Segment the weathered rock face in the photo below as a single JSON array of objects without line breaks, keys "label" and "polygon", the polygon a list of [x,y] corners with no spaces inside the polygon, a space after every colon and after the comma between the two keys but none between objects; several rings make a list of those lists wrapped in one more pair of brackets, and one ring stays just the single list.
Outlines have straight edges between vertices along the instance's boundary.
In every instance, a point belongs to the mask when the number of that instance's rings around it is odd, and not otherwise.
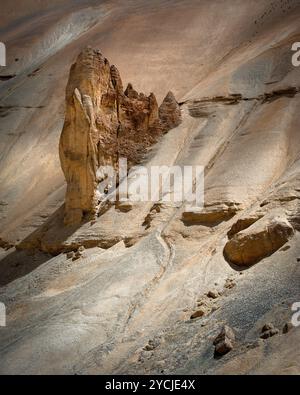
[{"label": "weathered rock face", "polygon": [[161,121],[164,130],[166,130],[166,131],[175,127],[178,125],[178,120],[182,119],[181,118],[181,112],[177,102],[172,92],[168,92],[167,96],[164,99],[160,107],[159,108],[159,117]]},{"label": "weathered rock face", "polygon": [[129,168],[139,162],[149,147],[158,141],[159,137],[170,129],[179,125],[181,121],[181,114],[179,105],[170,91],[159,108],[155,97],[153,93],[147,96],[134,90],[130,83],[124,93],[122,83],[118,70],[114,65],[110,65],[107,59],[98,51],[87,48],[78,57],[76,62],[71,68],[66,93],[66,113],[65,122],[60,141],[60,159],[67,183],[67,189],[65,203],[65,224],[76,224],[80,223],[85,213],[95,213],[99,202],[99,197],[97,193],[97,185],[107,174],[103,174],[97,179],[97,169],[101,166],[111,166],[117,171],[119,158],[127,158]]},{"label": "weathered rock face", "polygon": [[224,250],[224,254],[227,260],[235,264],[245,266],[251,265],[272,254],[284,245],[291,237],[294,233],[294,229],[286,218],[282,217],[276,217],[274,218],[263,218],[254,223],[252,226],[234,235],[226,244]]},{"label": "weathered rock face", "polygon": [[213,226],[218,224],[221,222],[229,220],[231,218],[240,210],[239,203],[233,202],[218,202],[209,205],[207,204],[203,209],[196,211],[183,211],[182,218],[183,222],[188,223],[195,223],[202,224],[208,226]]},{"label": "weathered rock face", "polygon": [[235,234],[236,234],[249,227],[261,218],[262,218],[263,214],[258,213],[253,215],[240,218],[238,221],[233,224],[231,228],[228,232],[227,235],[230,240]]}]

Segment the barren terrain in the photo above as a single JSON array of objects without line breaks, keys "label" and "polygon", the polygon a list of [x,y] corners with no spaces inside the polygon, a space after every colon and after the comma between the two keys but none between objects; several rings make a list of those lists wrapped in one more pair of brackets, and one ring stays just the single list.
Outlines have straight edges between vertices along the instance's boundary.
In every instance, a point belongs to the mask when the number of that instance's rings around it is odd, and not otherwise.
[{"label": "barren terrain", "polygon": [[[291,321],[293,303],[300,302],[300,133],[300,68],[292,65],[292,44],[300,40],[300,0],[127,0],[75,0],[34,1],[2,0],[0,21],[1,40],[7,47],[7,67],[0,67],[0,300],[7,308],[7,327],[0,327],[0,374],[8,374],[151,374],[300,374],[300,328],[288,326],[288,331],[282,329]],[[97,49],[120,71],[124,86],[131,82],[135,89],[148,95],[154,91],[159,104],[171,89],[179,103],[182,122],[159,138],[142,160],[145,165],[200,165],[205,167],[205,208],[200,212],[187,212],[184,205],[143,203],[135,203],[127,210],[112,206],[94,220],[67,227],[63,223],[66,183],[59,159],[59,141],[64,123],[66,107],[65,93],[70,68],[81,51],[88,46]],[[235,332],[234,348],[223,357],[215,357],[213,341],[225,323]],[[261,329],[269,322],[279,331],[269,338],[261,339]],[[67,253],[84,246],[80,259],[69,259]],[[207,296],[210,290],[216,297]]]}]

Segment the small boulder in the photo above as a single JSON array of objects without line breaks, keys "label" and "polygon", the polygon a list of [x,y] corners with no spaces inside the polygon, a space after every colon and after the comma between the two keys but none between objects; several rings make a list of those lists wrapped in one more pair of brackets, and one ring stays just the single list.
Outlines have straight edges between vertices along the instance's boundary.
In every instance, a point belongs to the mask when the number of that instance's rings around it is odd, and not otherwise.
[{"label": "small boulder", "polygon": [[224,288],[229,289],[234,288],[232,287],[236,286],[236,284],[234,280],[229,278],[227,279],[226,280],[226,281],[224,285]]},{"label": "small boulder", "polygon": [[262,331],[262,333],[267,331],[270,330],[274,329],[275,328],[273,324],[271,323],[267,323],[263,326]]},{"label": "small boulder", "polygon": [[75,261],[81,258],[82,256],[81,252],[80,251],[76,251],[76,252],[73,257],[72,260]]},{"label": "small boulder", "polygon": [[283,335],[284,334],[288,334],[286,333],[290,332],[291,329],[293,329],[293,326],[291,322],[289,322],[285,324],[282,330]]},{"label": "small boulder", "polygon": [[116,202],[116,208],[120,211],[126,213],[132,210],[134,206],[133,202],[132,202],[128,200],[126,201],[120,201]]},{"label": "small boulder", "polygon": [[232,225],[231,229],[230,229],[227,234],[229,240],[230,239],[236,234],[246,229],[252,225],[261,218],[263,217],[263,215],[259,213],[251,216],[245,217],[239,219]]},{"label": "small boulder", "polygon": [[224,248],[224,257],[230,262],[237,265],[245,266],[249,266],[258,262],[264,258],[271,255],[279,249],[293,236],[294,232],[293,228],[286,218],[283,216],[279,216],[272,218],[262,218],[246,229],[234,235],[226,244]]},{"label": "small boulder", "polygon": [[225,339],[221,341],[215,345],[215,353],[218,355],[224,355],[231,351],[233,349],[233,345],[232,341],[226,338]]},{"label": "small boulder", "polygon": [[66,255],[67,259],[71,259],[75,257],[75,252],[74,251],[70,251],[69,253],[68,251]]},{"label": "small boulder", "polygon": [[190,318],[193,319],[201,317],[205,315],[206,314],[206,310],[205,307],[203,307],[193,313]]},{"label": "small boulder", "polygon": [[279,330],[276,328],[275,328],[273,324],[269,323],[268,323],[264,325],[261,331],[261,333],[260,338],[265,339],[266,339],[275,335],[279,333]]},{"label": "small boulder", "polygon": [[159,341],[155,339],[156,340],[149,340],[145,347],[142,349],[146,351],[151,351],[158,347],[160,343]]},{"label": "small boulder", "polygon": [[85,250],[85,247],[84,246],[80,246],[77,251],[82,254]]},{"label": "small boulder", "polygon": [[219,342],[225,338],[227,338],[233,341],[235,340],[235,336],[234,332],[228,325],[224,325],[221,331],[217,337],[215,339],[213,343],[215,345]]},{"label": "small boulder", "polygon": [[210,290],[207,294],[208,297],[213,299],[217,299],[219,296],[219,295],[218,291],[214,290]]},{"label": "small boulder", "polygon": [[218,336],[215,339],[213,343],[215,347],[215,355],[224,355],[231,351],[233,348],[235,339],[235,335],[234,332],[229,326],[225,325],[222,329]]}]

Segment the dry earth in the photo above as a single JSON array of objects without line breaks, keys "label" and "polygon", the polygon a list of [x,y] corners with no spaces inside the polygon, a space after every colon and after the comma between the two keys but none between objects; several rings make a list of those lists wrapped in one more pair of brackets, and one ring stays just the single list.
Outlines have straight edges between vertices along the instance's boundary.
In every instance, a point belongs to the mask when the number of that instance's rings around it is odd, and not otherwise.
[{"label": "dry earth", "polygon": [[[199,374],[300,374],[300,328],[282,329],[292,318],[291,304],[300,301],[300,204],[300,69],[291,64],[291,45],[300,39],[300,0],[153,0],[105,1],[79,0],[27,1],[5,0],[1,6],[1,41],[7,45],[8,67],[0,67],[0,260],[0,299],[7,307],[7,327],[0,327],[0,373],[17,374],[168,373]],[[87,45],[99,49],[120,72],[125,87],[130,81],[139,92],[154,93],[160,103],[171,89],[180,104],[182,123],[162,136],[144,159],[144,165],[205,165],[205,209],[199,212],[187,212],[184,205],[136,203],[125,209],[111,207],[94,220],[68,227],[63,225],[66,185],[59,158],[59,140],[63,127],[65,112],[65,92],[70,66]],[[224,324],[233,329],[236,337],[232,351],[221,357],[215,355],[213,342]],[[262,326],[272,323],[279,332],[267,339],[260,338]],[[78,260],[72,260],[67,253],[85,247]]]}]

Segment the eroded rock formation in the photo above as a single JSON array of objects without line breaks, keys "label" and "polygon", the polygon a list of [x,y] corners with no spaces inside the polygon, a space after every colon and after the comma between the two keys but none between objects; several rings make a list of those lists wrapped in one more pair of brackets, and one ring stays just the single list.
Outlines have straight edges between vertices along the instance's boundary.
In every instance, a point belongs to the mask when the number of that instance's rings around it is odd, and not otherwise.
[{"label": "eroded rock formation", "polygon": [[196,223],[205,225],[210,226],[216,225],[221,222],[226,221],[233,217],[241,208],[239,203],[233,202],[217,202],[210,204],[206,204],[203,209],[199,210],[194,210],[184,211],[182,215],[182,219],[184,223]]},{"label": "eroded rock formation", "polygon": [[225,257],[231,262],[238,265],[247,266],[251,265],[272,254],[284,245],[294,234],[294,229],[285,217],[278,216],[273,218],[262,218],[246,229],[235,234],[225,245],[224,252]]},{"label": "eroded rock formation", "polygon": [[100,52],[88,47],[79,56],[71,68],[66,93],[66,117],[60,141],[60,159],[67,183],[67,189],[65,203],[65,224],[76,224],[80,223],[84,214],[96,212],[100,197],[97,193],[97,185],[107,174],[96,175],[99,166],[111,166],[117,171],[119,158],[127,158],[129,168],[140,161],[149,147],[158,141],[159,137],[170,129],[178,126],[181,121],[181,111],[173,95],[170,91],[159,108],[154,93],[147,96],[134,90],[130,83],[124,91],[118,70],[114,65],[110,65],[108,61]]}]

